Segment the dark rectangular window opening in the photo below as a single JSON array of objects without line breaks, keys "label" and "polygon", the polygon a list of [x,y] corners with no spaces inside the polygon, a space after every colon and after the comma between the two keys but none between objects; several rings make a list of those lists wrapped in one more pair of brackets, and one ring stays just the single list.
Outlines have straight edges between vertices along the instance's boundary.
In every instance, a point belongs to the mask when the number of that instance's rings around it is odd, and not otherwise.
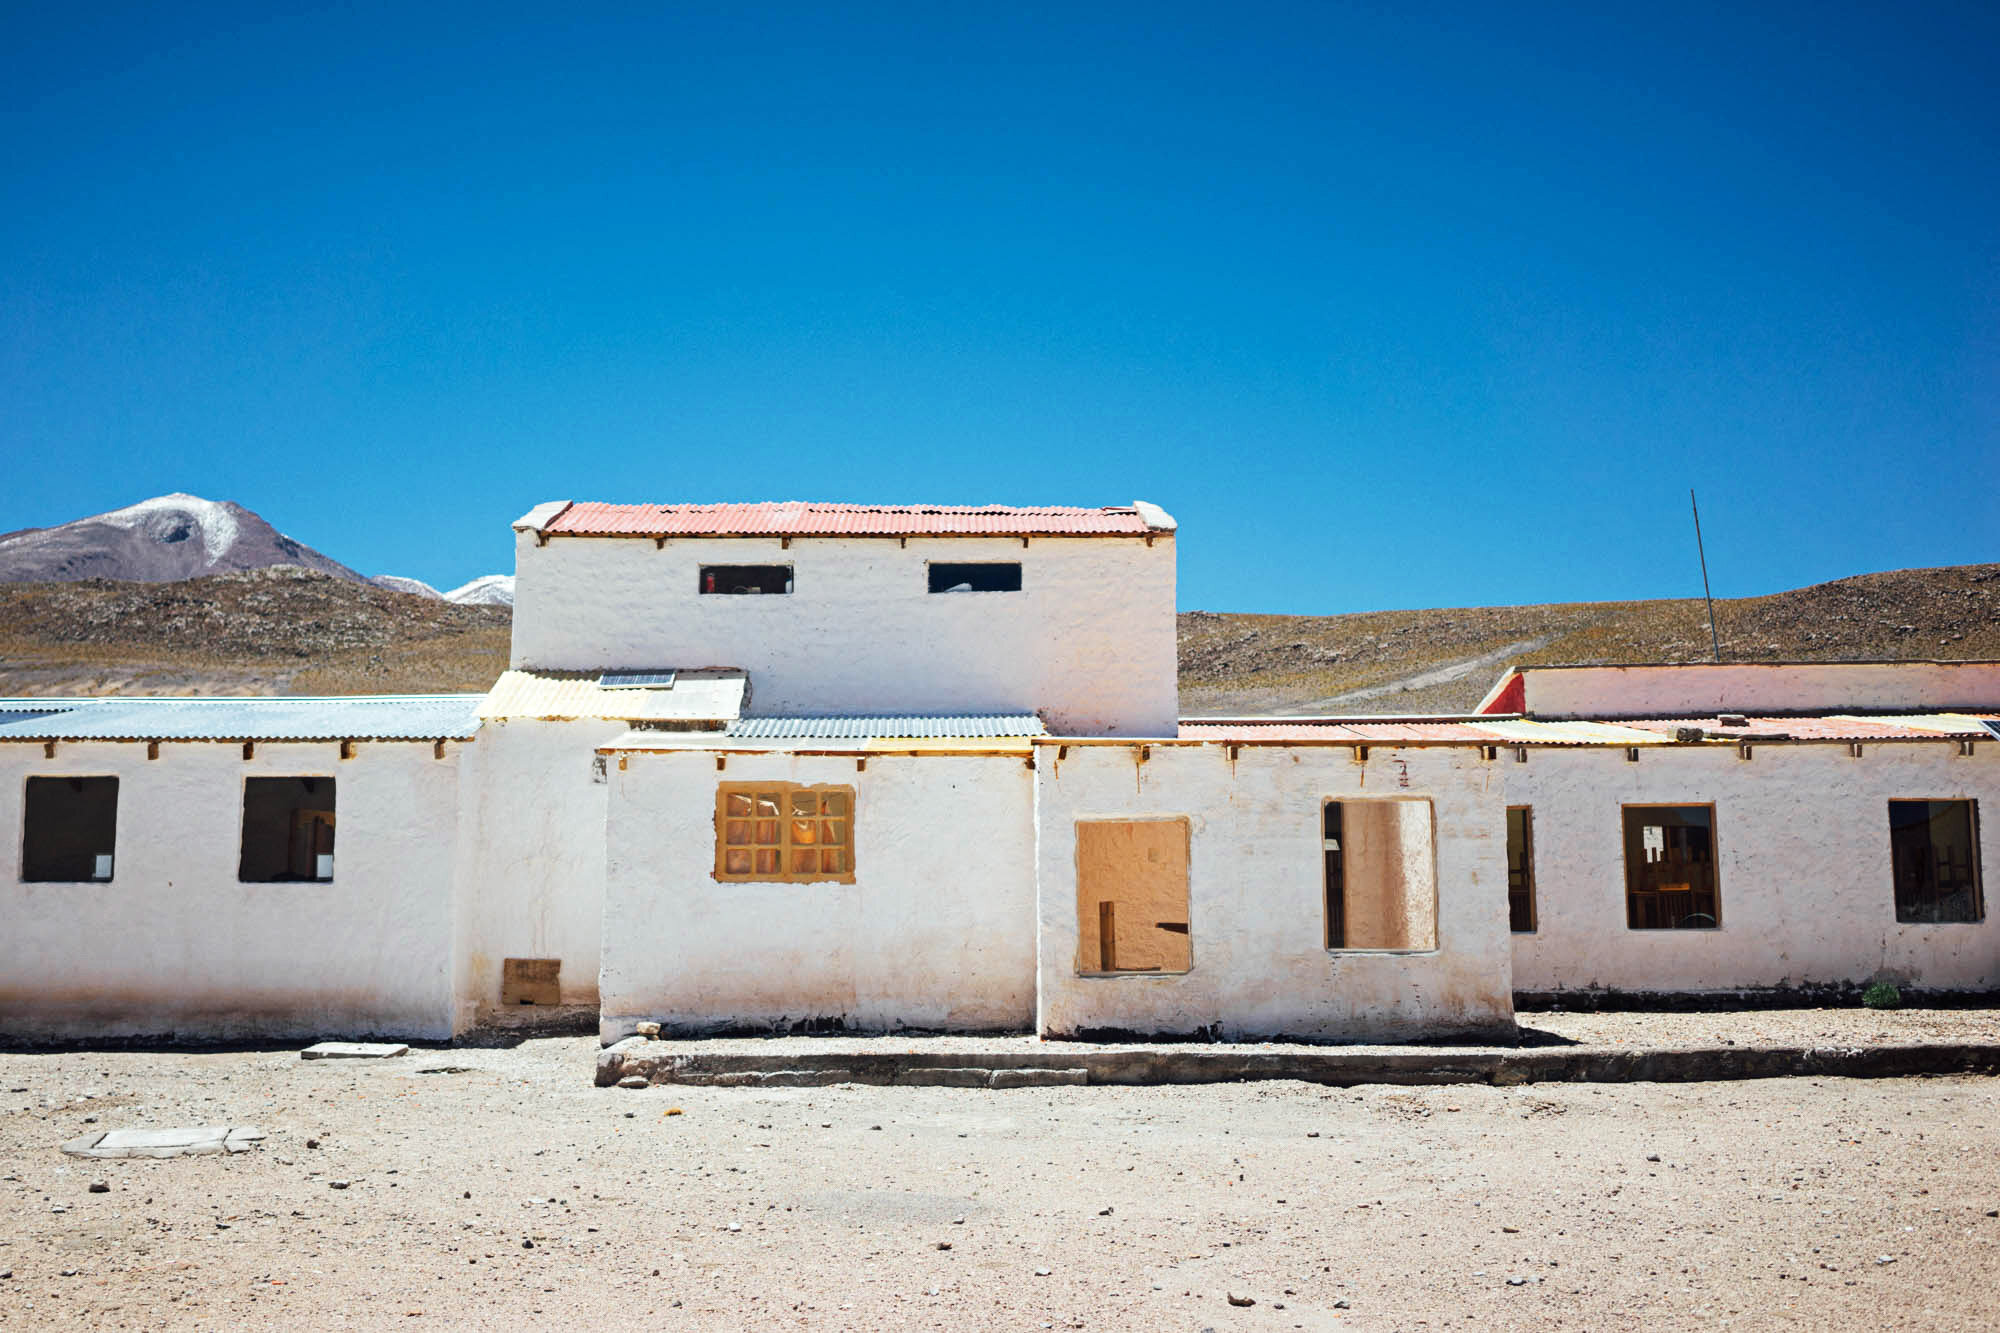
[{"label": "dark rectangular window opening", "polygon": [[1327,802],[1323,808],[1323,847],[1325,898],[1326,948],[1340,949],[1345,947],[1345,886],[1341,847],[1341,805],[1337,802]]},{"label": "dark rectangular window opening", "polygon": [[1022,589],[1022,565],[1018,562],[946,563],[931,562],[928,566],[928,591],[933,594],[963,592],[1016,592]]},{"label": "dark rectangular window opening", "polygon": [[788,565],[701,565],[699,572],[699,594],[738,595],[786,595],[792,592],[792,567]]},{"label": "dark rectangular window opening", "polygon": [[1628,919],[1630,929],[1719,929],[1719,907],[1713,806],[1696,806],[1627,806],[1623,810]]},{"label": "dark rectangular window opening", "polygon": [[328,777],[252,777],[245,779],[239,882],[329,882],[334,875],[335,779]]},{"label": "dark rectangular window opening", "polygon": [[1891,800],[1889,806],[1895,911],[1898,923],[1938,924],[1980,922],[1983,918],[1978,842],[1977,805],[1973,800]]},{"label": "dark rectangular window opening", "polygon": [[113,879],[119,779],[112,777],[31,777],[26,782],[21,879],[26,882],[107,882]]},{"label": "dark rectangular window opening", "polygon": [[1513,933],[1533,933],[1537,930],[1534,894],[1534,870],[1532,836],[1532,815],[1529,807],[1510,807],[1507,811],[1507,876],[1510,928]]}]

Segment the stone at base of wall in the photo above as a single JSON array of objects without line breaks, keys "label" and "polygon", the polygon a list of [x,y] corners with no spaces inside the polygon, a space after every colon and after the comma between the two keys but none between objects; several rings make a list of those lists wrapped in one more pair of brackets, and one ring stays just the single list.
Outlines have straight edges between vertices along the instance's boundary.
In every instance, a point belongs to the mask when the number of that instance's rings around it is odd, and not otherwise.
[{"label": "stone at base of wall", "polygon": [[[1811,985],[1706,991],[1662,991],[1610,988],[1587,988],[1514,992],[1513,1003],[1517,1012],[1607,1012],[1630,1011],[1681,1012],[1715,1012],[1739,1010],[1813,1008],[1859,1008],[1865,984]],[[2000,1005],[2000,990],[1948,991],[1901,986],[1901,1008],[1992,1008]]]}]

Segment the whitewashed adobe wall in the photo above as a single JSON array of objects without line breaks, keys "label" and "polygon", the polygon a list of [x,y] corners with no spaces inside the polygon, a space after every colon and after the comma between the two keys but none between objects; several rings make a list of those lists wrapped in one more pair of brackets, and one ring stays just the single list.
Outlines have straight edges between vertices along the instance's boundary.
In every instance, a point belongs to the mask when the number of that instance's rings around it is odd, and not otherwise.
[{"label": "whitewashed adobe wall", "polygon": [[[860,773],[853,758],[731,754],[722,773],[710,751],[632,753],[623,771],[611,761],[600,1029],[606,1041],[629,1035],[640,1020],[657,1020],[686,1033],[836,1020],[850,1030],[1024,1030],[1034,1013],[1033,834],[1030,775],[1021,757],[871,756]],[[713,878],[717,784],[761,779],[854,787],[854,883],[722,883]]]},{"label": "whitewashed adobe wall", "polygon": [[[1125,746],[1073,747],[1059,763],[1054,749],[1043,746],[1037,772],[1039,980],[1038,1031],[1061,1037],[1097,1029],[1143,1034],[1190,1034],[1207,1028],[1231,1039],[1283,1036],[1328,1041],[1403,1040],[1461,1034],[1505,1037],[1513,1034],[1505,888],[1505,838],[1502,781],[1474,749],[1374,749],[1365,764],[1352,761],[1349,748],[1243,747],[1233,764],[1222,745],[1155,747],[1142,765]],[[1076,971],[1077,903],[1074,826],[1077,819],[1177,816],[1191,819],[1189,886],[1192,970],[1183,975],[1078,976]],[[1435,818],[1439,948],[1433,951],[1327,951],[1321,802],[1370,798],[1429,798]]]},{"label": "whitewashed adobe wall", "polygon": [[[762,714],[1042,712],[1051,729],[1072,734],[1173,736],[1177,726],[1174,544],[1172,536],[1041,538],[911,538],[906,548],[893,539],[798,537],[785,549],[777,538],[673,539],[657,550],[652,539],[552,537],[542,546],[526,531],[518,535],[512,663],[517,667],[552,669],[730,666],[750,671],[753,709]],[[1020,561],[1024,586],[1020,592],[928,593],[926,562]],[[697,590],[701,564],[792,565],[795,589],[789,596],[700,595]]]},{"label": "whitewashed adobe wall", "polygon": [[[1909,987],[1982,990],[2000,987],[2000,920],[1994,916],[1994,872],[2000,857],[2000,746],[1980,745],[1973,756],[1960,756],[1953,742],[1869,744],[1857,759],[1842,745],[1759,745],[1748,762],[1726,747],[1648,749],[1632,764],[1617,750],[1534,751],[1527,765],[1505,763],[1509,804],[1532,806],[1538,932],[1513,936],[1514,985],[1523,991],[1586,990],[1697,992],[1864,983],[1884,978]],[[1721,926],[1714,930],[1631,930],[1626,926],[1622,804],[1707,804],[1714,803]],[[1975,799],[1979,800],[1987,918],[1978,924],[1898,924],[1895,919],[1887,802],[1891,799]]]},{"label": "whitewashed adobe wall", "polygon": [[1903,710],[1917,712],[1965,707],[2000,708],[2000,663],[1907,662],[1903,663],[1682,664],[1667,666],[1533,668],[1525,671],[1526,712],[1542,718],[1660,717],[1713,715],[1719,711],[1788,713]]},{"label": "whitewashed adobe wall", "polygon": [[[0,825],[11,848],[0,882],[0,1032],[30,1041],[144,1035],[202,1039],[359,1035],[447,1038],[453,1034],[453,832],[458,815],[459,745],[449,744],[441,761],[428,743],[364,742],[343,762],[337,743],[260,744],[247,762],[237,744],[162,742],[158,760],[148,760],[143,742],[62,743],[51,760],[39,744],[0,744]],[[247,776],[314,776],[336,778],[336,877],[328,883],[238,883],[243,782]],[[22,806],[28,776],[118,776],[115,878],[107,883],[21,883]]]},{"label": "whitewashed adobe wall", "polygon": [[563,1005],[596,1004],[604,881],[605,784],[593,775],[596,746],[628,729],[624,722],[589,719],[551,721],[511,720],[484,721],[478,734],[476,779],[468,782],[464,801],[461,970],[462,1028],[495,1008],[499,1002],[504,958],[560,958],[560,995]]}]

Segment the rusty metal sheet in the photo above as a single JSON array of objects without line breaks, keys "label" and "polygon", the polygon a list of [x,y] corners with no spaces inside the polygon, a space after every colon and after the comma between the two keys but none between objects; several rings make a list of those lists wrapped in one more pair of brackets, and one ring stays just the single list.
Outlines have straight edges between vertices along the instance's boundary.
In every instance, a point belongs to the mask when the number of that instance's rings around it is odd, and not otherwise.
[{"label": "rusty metal sheet", "polygon": [[1944,739],[1985,734],[1975,718],[1959,715],[1872,716],[1828,715],[1804,716],[1768,716],[1740,714],[1747,724],[1738,728],[1721,726],[1718,716],[1621,720],[1620,726],[1658,733],[1671,740],[1683,728],[1700,727],[1709,741],[1726,742],[1739,737],[1753,740],[1778,736],[1806,742],[1862,742],[1874,740]]},{"label": "rusty metal sheet", "polygon": [[896,506],[794,502],[726,504],[616,504],[588,502],[574,503],[551,520],[543,531],[555,535],[676,537],[681,536],[1145,536],[1159,532],[1136,507]]}]

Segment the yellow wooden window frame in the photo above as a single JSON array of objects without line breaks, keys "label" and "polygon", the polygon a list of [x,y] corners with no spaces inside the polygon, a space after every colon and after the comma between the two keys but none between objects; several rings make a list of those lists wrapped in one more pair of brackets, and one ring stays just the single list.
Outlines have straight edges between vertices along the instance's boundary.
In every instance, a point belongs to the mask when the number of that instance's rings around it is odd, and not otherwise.
[{"label": "yellow wooden window frame", "polygon": [[853,787],[769,782],[718,783],[715,813],[715,877],[719,882],[852,883],[854,879],[853,813],[855,796]]}]

